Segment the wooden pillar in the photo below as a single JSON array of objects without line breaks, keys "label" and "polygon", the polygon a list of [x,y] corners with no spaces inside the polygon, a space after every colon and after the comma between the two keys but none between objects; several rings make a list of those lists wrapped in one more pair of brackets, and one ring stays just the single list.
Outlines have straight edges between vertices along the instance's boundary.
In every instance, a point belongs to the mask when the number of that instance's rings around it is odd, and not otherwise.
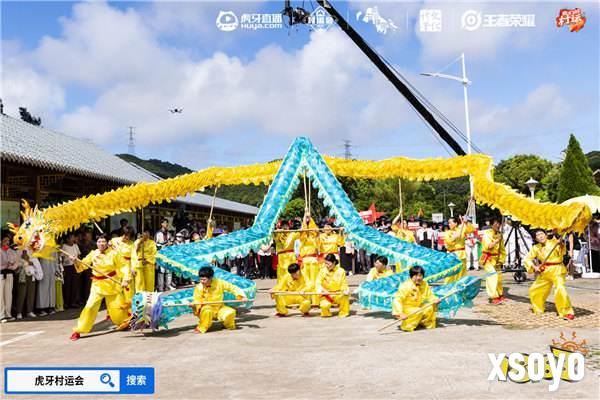
[{"label": "wooden pillar", "polygon": [[39,209],[40,207],[41,209],[41,183],[40,176],[36,174],[35,177],[35,202]]}]

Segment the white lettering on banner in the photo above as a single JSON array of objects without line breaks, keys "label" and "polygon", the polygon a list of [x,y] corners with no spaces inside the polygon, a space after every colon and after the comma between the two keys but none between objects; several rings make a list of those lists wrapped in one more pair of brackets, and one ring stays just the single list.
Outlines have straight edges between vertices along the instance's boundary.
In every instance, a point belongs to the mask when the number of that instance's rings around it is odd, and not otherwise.
[{"label": "white lettering on banner", "polygon": [[461,19],[461,28],[468,31],[474,31],[480,28],[503,28],[520,27],[531,28],[536,27],[535,22],[535,14],[482,14],[481,12],[473,10],[468,10],[463,13]]},{"label": "white lettering on banner", "polygon": [[281,14],[271,14],[249,13],[240,14],[239,23],[237,15],[231,11],[221,11],[217,17],[216,24],[217,28],[223,31],[228,32],[235,31],[238,27],[241,29],[257,30],[262,29],[278,29],[283,28],[283,20]]},{"label": "white lettering on banner", "polygon": [[421,9],[419,15],[419,30],[422,32],[442,32],[442,10],[438,9]]},{"label": "white lettering on banner", "polygon": [[551,380],[548,390],[551,392],[557,391],[561,380],[565,380],[575,382],[581,381],[584,377],[585,373],[585,359],[584,355],[578,352],[560,351],[545,354],[539,353],[524,354],[520,353],[512,353],[508,355],[504,353],[495,354],[493,353],[488,353],[492,368],[488,376],[488,380],[506,381],[509,379],[514,382],[522,383],[530,381],[534,382],[538,382],[544,379]]}]

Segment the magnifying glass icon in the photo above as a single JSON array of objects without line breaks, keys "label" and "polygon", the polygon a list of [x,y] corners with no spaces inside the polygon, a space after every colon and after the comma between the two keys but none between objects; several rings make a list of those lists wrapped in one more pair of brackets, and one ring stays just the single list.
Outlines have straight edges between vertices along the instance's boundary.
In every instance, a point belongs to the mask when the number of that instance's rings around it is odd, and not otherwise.
[{"label": "magnifying glass icon", "polygon": [[101,383],[105,384],[109,384],[113,389],[115,387],[114,383],[112,381],[111,375],[107,373],[103,373],[100,377],[100,379]]}]

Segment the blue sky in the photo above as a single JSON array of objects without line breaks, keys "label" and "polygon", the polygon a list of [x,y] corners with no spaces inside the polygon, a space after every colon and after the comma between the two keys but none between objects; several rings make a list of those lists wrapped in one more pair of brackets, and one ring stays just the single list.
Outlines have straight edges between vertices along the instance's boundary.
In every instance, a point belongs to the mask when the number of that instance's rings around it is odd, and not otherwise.
[{"label": "blue sky", "polygon": [[[376,159],[400,155],[417,158],[444,157],[450,155],[402,98],[335,25],[325,32],[311,32],[305,27],[294,28],[220,31],[215,24],[220,11],[232,11],[239,17],[245,13],[278,14],[284,2],[2,2],[2,7],[2,97],[8,114],[17,115],[18,106],[27,106],[49,128],[93,141],[112,152],[127,152],[127,126],[136,126],[136,152],[142,158],[159,158],[194,168],[262,162],[283,156],[295,135],[309,136],[323,153],[342,155],[344,138],[352,140],[354,157]],[[554,19],[566,2],[337,2],[332,3],[346,16],[356,30],[464,132],[463,90],[458,82],[420,76],[419,72],[439,70],[465,52],[467,69],[473,142],[497,161],[518,153],[534,153],[558,162],[571,132],[575,133],[585,151],[600,149],[599,52],[598,2],[568,2],[568,7],[579,7],[586,13],[587,23],[579,33],[556,27]],[[481,27],[472,32],[461,28],[461,18],[468,9],[485,15],[535,14],[535,28]],[[356,14],[376,5],[382,18],[393,21],[398,30],[378,33],[374,25],[358,19]],[[442,11],[442,32],[420,32],[419,26],[420,9]],[[461,71],[457,62],[443,72],[456,75]],[[169,114],[171,107],[184,108],[183,114]],[[317,3],[305,2],[305,7],[311,12]]]}]

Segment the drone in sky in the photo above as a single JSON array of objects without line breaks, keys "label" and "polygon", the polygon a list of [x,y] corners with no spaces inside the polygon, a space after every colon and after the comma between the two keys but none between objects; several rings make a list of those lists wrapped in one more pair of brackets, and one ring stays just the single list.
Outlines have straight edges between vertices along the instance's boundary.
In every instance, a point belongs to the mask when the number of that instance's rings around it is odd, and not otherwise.
[{"label": "drone in sky", "polygon": [[182,108],[172,108],[174,109],[169,109],[169,111],[173,114],[180,114],[184,111],[183,110]]}]

